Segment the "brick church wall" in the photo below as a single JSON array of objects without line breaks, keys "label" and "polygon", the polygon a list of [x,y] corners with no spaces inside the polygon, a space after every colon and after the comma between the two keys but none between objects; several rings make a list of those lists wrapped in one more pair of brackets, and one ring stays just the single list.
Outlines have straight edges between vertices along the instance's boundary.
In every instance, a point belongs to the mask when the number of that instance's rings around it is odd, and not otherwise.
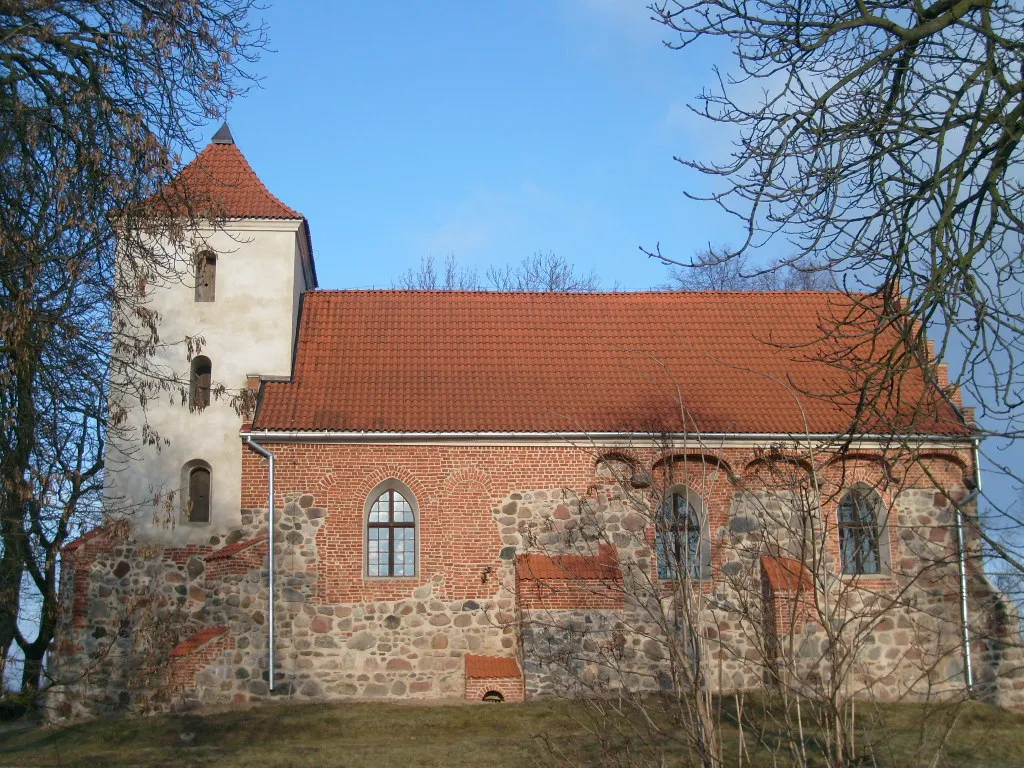
[{"label": "brick church wall", "polygon": [[[703,652],[722,690],[757,688],[765,678],[764,615],[737,610],[752,593],[763,611],[761,557],[799,557],[792,524],[801,489],[771,478],[763,452],[747,448],[666,455],[644,450],[596,465],[593,449],[568,446],[266,444],[276,457],[277,636],[275,693],[302,701],[351,697],[464,698],[466,654],[517,659],[526,697],[564,692],[574,676],[589,686],[663,688],[671,646],[645,605],[670,593],[657,580],[651,517],[635,502],[664,483],[685,483],[706,505],[711,554],[709,579],[696,583]],[[242,527],[227,537],[213,536],[206,545],[177,550],[100,534],[65,553],[63,593],[74,597],[60,623],[54,699],[66,714],[96,713],[119,707],[153,708],[256,701],[270,697],[267,663],[266,462],[246,450],[242,467]],[[866,455],[830,464],[818,473],[823,570],[845,585],[844,603],[862,613],[863,663],[850,679],[851,690],[888,698],[959,690],[959,650],[951,504],[935,485],[963,498],[966,456],[951,454],[927,458],[927,476],[915,464]],[[391,478],[410,488],[418,509],[418,569],[415,578],[373,578],[365,575],[365,508],[374,489]],[[891,568],[882,576],[848,578],[838,576],[839,547],[834,520],[838,491],[858,480],[878,488],[891,513],[886,534]],[[980,626],[998,613],[1002,636],[978,637],[975,656],[995,700],[1016,706],[1024,702],[1016,649],[1008,642],[1017,621],[979,573],[972,575]],[[812,604],[798,622],[774,621],[779,651],[799,656],[798,673],[819,676],[825,647],[820,619]],[[605,560],[610,550],[621,565],[620,575],[522,579],[523,555]],[[174,667],[172,649],[203,629],[226,627],[223,644],[192,658],[185,676]],[[922,573],[921,562],[947,561]]]}]

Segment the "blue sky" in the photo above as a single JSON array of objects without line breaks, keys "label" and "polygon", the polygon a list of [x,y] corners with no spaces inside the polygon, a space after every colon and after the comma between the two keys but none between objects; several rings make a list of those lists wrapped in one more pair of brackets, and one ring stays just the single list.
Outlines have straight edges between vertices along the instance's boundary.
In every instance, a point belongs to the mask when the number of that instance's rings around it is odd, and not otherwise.
[{"label": "blue sky", "polygon": [[692,52],[672,52],[662,44],[665,31],[638,0],[556,0],[552,2],[452,2],[436,3],[278,2],[264,12],[273,48],[256,67],[264,76],[261,87],[233,105],[228,119],[238,145],[271,191],[310,220],[321,285],[328,288],[386,286],[428,254],[441,261],[449,254],[476,267],[516,262],[537,251],[553,251],[585,272],[595,268],[606,288],[646,289],[667,280],[666,269],[639,252],[660,242],[663,250],[684,259],[704,244],[739,240],[733,224],[707,205],[686,201],[683,191],[701,191],[702,180],[673,161],[673,155],[702,155],[729,150],[713,130],[688,114],[684,104],[711,78],[711,61]]}]

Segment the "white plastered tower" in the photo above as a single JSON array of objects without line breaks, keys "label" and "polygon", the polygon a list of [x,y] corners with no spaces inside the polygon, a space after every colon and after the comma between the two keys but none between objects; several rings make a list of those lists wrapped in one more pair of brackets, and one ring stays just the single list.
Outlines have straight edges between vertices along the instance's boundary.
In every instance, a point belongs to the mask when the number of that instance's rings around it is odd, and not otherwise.
[{"label": "white plastered tower", "polygon": [[[203,544],[240,526],[242,444],[238,434],[245,418],[233,407],[231,395],[247,391],[250,376],[273,379],[290,377],[302,293],[317,286],[307,220],[271,194],[247,164],[225,124],[198,157],[183,170],[176,182],[183,189],[199,188],[216,202],[223,218],[218,226],[194,232],[180,257],[183,279],[148,288],[149,307],[160,314],[159,335],[166,341],[202,337],[201,350],[191,353],[184,342],[161,347],[153,363],[189,382],[184,405],[180,393],[171,392],[128,410],[132,440],[121,447],[113,440],[107,451],[107,510],[128,510],[137,537],[175,546]],[[139,444],[144,423],[160,437],[159,445]],[[205,393],[204,371],[209,371],[211,397]],[[208,498],[201,496],[208,481]]]}]

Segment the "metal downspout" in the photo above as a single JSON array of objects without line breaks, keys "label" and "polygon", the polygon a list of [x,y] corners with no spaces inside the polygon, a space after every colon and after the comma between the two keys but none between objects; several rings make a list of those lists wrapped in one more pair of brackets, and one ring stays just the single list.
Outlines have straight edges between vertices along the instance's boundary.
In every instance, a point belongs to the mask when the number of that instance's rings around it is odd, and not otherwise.
[{"label": "metal downspout", "polygon": [[977,499],[981,492],[981,480],[980,461],[978,441],[974,439],[972,449],[974,461],[975,487],[964,499],[955,505],[959,568],[960,612],[964,661],[964,675],[968,696],[973,697],[974,680],[972,658],[970,646],[970,634],[968,600],[968,583],[966,563],[967,555],[964,528],[964,508]]},{"label": "metal downspout", "polygon": [[275,678],[275,556],[274,482],[275,478],[274,464],[275,460],[275,455],[253,440],[250,436],[245,436],[244,443],[268,460],[268,556],[269,564],[268,587],[268,656],[269,690],[273,694]]}]

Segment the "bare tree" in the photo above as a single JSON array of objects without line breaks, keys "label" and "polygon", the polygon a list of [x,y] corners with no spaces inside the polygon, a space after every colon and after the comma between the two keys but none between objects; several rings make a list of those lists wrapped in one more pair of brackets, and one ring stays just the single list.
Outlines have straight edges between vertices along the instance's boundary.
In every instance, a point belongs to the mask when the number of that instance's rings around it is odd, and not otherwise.
[{"label": "bare tree", "polygon": [[[957,402],[959,390],[977,407],[976,435],[1002,446],[1022,435],[1024,311],[1021,304],[1024,192],[1020,179],[1024,132],[1024,9],[1017,3],[982,0],[901,3],[867,2],[827,3],[786,0],[764,2],[656,0],[647,7],[670,34],[667,46],[683,50],[714,41],[731,50],[730,62],[693,104],[694,113],[733,139],[735,148],[727,158],[676,158],[717,185],[709,196],[692,195],[739,217],[747,236],[739,246],[693,260],[649,249],[648,254],[670,265],[704,264],[728,272],[744,272],[743,259],[771,240],[785,240],[791,266],[817,260],[847,292],[861,291],[873,297],[852,324],[840,318],[823,334],[859,338],[869,348],[880,333],[893,331],[906,341],[869,365],[856,362],[858,384],[842,393],[817,393],[824,397],[855,397],[863,409],[850,428],[854,433],[873,403],[896,392],[909,401],[902,379],[908,369],[924,369],[932,389]],[[969,516],[962,520],[984,542],[987,555],[1002,562],[993,571],[1024,573],[1024,560],[1013,534],[1024,522],[1019,507],[987,494],[987,530]],[[982,446],[986,468],[1019,487],[1024,480],[1017,464]],[[923,411],[925,406],[905,402],[905,407]]]},{"label": "bare tree", "polygon": [[[1019,182],[1022,147],[1021,97],[1024,68],[1024,8],[1009,2],[829,3],[784,0],[750,4],[736,1],[689,2],[662,0],[648,7],[675,37],[668,46],[685,49],[709,38],[731,45],[733,66],[700,96],[694,108],[699,115],[736,135],[736,151],[719,161],[679,159],[684,164],[724,183],[708,200],[741,218],[749,235],[738,248],[717,255],[726,261],[780,236],[796,247],[787,264],[817,258],[848,283],[888,297],[888,323],[907,322],[906,332],[920,339],[927,330],[941,359],[949,346],[965,364],[951,378],[966,388],[988,419],[1001,421],[1000,431],[1017,434],[1022,390],[1021,248],[1024,243],[1024,191]],[[686,263],[656,249],[651,253],[670,263]]]},{"label": "bare tree", "polygon": [[[124,413],[108,400],[108,386],[140,394],[142,402],[175,385],[149,363],[161,343],[158,315],[147,306],[144,287],[155,280],[183,278],[175,245],[198,219],[217,222],[216,201],[192,199],[169,183],[180,166],[179,152],[194,149],[191,132],[217,114],[253,80],[247,69],[265,44],[262,26],[250,23],[251,0],[172,0],[168,2],[105,0],[88,4],[53,0],[45,2],[0,2],[0,199],[5,213],[0,222],[0,624],[0,671],[15,640],[28,657],[23,682],[31,688],[39,684],[40,660],[51,639],[56,601],[55,558],[68,537],[96,512],[107,430],[125,429]],[[23,637],[18,625],[25,583],[39,612],[36,637]]]},{"label": "bare tree", "polygon": [[[679,439],[656,437],[625,449],[594,446],[599,475],[607,481],[582,492],[566,488],[554,512],[519,519],[528,551],[518,559],[516,586],[528,683],[573,700],[602,750],[602,764],[618,766],[783,764],[796,766],[935,765],[958,722],[968,693],[963,685],[954,541],[948,526],[955,506],[913,501],[936,492],[956,496],[970,478],[956,472],[939,479],[928,474],[937,457],[905,452],[899,445],[873,453],[845,450],[842,441],[795,440],[754,449],[745,468],[730,466],[743,452],[695,433]],[[987,695],[997,699],[996,671],[1020,673],[1021,643],[999,620],[1008,607],[977,571],[972,578],[971,618],[978,669],[989,666]],[[576,764],[581,758],[568,746],[547,744],[556,765]],[[899,710],[888,705],[910,702],[928,704]],[[999,647],[996,655],[978,649]],[[976,559],[978,541],[969,544]]]},{"label": "bare tree", "polygon": [[476,270],[471,267],[459,264],[454,255],[450,253],[445,259],[443,276],[439,275],[432,256],[423,257],[418,268],[410,268],[395,282],[395,287],[407,290],[481,290],[547,292],[594,292],[600,289],[600,281],[593,269],[587,274],[578,273],[572,264],[552,252],[542,253],[538,252],[516,265],[492,266],[487,268],[485,281],[481,281]]},{"label": "bare tree", "polygon": [[587,274],[577,273],[572,265],[562,258],[549,251],[545,253],[537,252],[516,266],[490,267],[487,272],[487,278],[493,289],[501,291],[561,292],[594,292],[600,289],[600,280],[593,269]]},{"label": "bare tree", "polygon": [[415,268],[411,267],[399,277],[395,284],[397,288],[405,290],[480,290],[480,284],[476,270],[458,263],[453,253],[445,257],[443,278],[438,275],[433,256],[422,257],[419,267]]},{"label": "bare tree", "polygon": [[760,267],[753,265],[747,253],[741,253],[729,258],[723,258],[723,253],[728,253],[729,249],[709,249],[698,252],[691,265],[675,265],[670,268],[671,281],[662,287],[669,290],[706,291],[730,291],[745,290],[768,291],[821,290],[836,290],[837,286],[833,275],[819,262],[808,262],[800,265],[783,261]]}]

